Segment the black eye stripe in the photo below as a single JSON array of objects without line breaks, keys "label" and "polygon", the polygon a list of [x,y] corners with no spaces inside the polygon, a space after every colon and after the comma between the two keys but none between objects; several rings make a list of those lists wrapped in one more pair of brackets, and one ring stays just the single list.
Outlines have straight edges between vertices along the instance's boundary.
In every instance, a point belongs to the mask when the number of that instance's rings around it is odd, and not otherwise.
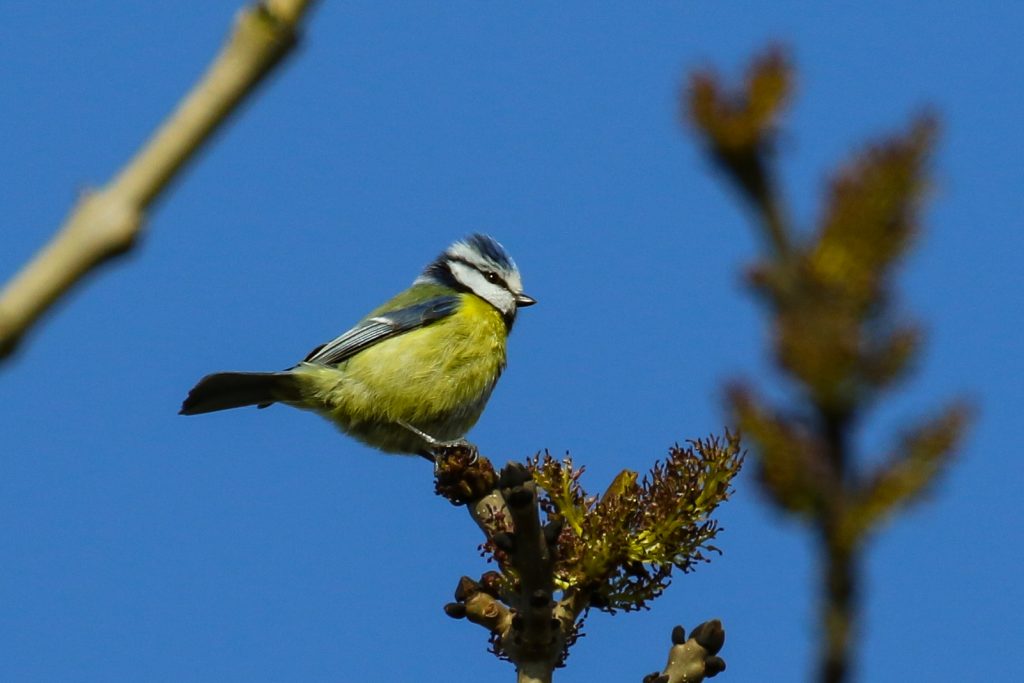
[{"label": "black eye stripe", "polygon": [[467,266],[479,272],[487,281],[500,286],[507,290],[511,291],[506,281],[499,275],[492,271],[483,271],[477,264],[473,263],[461,257],[448,256],[449,260],[453,262],[457,262]]}]

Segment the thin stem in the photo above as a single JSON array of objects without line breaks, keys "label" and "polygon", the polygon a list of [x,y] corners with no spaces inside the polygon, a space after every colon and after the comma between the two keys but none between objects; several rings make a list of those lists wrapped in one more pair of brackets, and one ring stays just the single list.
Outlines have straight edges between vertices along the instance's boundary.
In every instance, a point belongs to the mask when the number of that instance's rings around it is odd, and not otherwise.
[{"label": "thin stem", "polygon": [[824,683],[840,683],[848,678],[850,666],[850,651],[853,633],[859,611],[856,589],[856,548],[843,532],[843,521],[847,513],[846,496],[851,487],[848,458],[850,418],[848,414],[831,412],[819,407],[823,415],[823,429],[829,464],[839,485],[839,493],[822,512],[823,516],[820,526],[821,536],[823,583],[822,631],[824,635],[820,656],[820,680]]},{"label": "thin stem", "polygon": [[747,200],[753,207],[766,230],[769,245],[781,262],[789,261],[792,249],[789,234],[788,220],[780,195],[771,180],[773,176],[767,167],[768,161],[764,151],[748,150],[746,154],[732,154],[720,152],[718,158],[720,163],[732,176]]},{"label": "thin stem", "polygon": [[858,621],[859,610],[856,587],[856,561],[853,553],[829,542],[828,538],[822,538],[824,552],[824,587],[825,597],[822,614],[824,638],[820,655],[820,669],[819,680],[825,683],[840,683],[848,678],[850,671],[850,652],[853,632]]},{"label": "thin stem", "polygon": [[758,199],[763,222],[767,230],[772,245],[782,262],[790,258],[792,249],[789,238],[787,224],[782,206],[773,191]]}]

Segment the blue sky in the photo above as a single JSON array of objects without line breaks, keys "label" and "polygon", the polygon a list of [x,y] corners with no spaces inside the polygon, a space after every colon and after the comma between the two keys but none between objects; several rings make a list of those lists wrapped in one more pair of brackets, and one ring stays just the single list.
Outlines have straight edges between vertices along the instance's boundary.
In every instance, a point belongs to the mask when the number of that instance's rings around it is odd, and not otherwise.
[{"label": "blue sky", "polygon": [[[569,451],[587,467],[585,483],[599,491],[622,468],[644,470],[673,443],[723,429],[722,383],[740,375],[778,387],[764,350],[763,319],[737,274],[757,251],[746,216],[675,119],[677,92],[687,70],[711,63],[732,76],[769,40],[788,44],[799,70],[797,97],[781,141],[789,200],[801,221],[814,220],[824,175],[860,141],[899,128],[924,106],[937,110],[943,125],[926,233],[900,278],[902,307],[930,332],[920,371],[871,421],[862,446],[878,450],[906,418],[965,393],[980,412],[959,463],[926,502],[898,520],[869,548],[859,680],[1008,680],[1022,668],[1020,464],[1022,228],[1023,9],[1012,3],[476,3],[323,3],[314,14],[303,47],[156,206],[139,249],[65,300],[0,375],[0,679],[7,681],[161,681],[512,680],[512,669],[486,653],[483,630],[442,615],[459,575],[481,573],[477,531],[464,513],[433,496],[427,463],[370,452],[311,415],[279,407],[184,419],[175,411],[194,380],[211,370],[284,368],[404,286],[450,241],[474,230],[490,231],[512,251],[539,306],[524,311],[511,339],[509,368],[472,437],[495,461]],[[46,241],[81,189],[107,180],[199,74],[219,45],[238,1],[117,3],[5,3],[0,43],[2,280]],[[725,680],[805,679],[816,631],[814,561],[808,533],[769,510],[757,492],[750,467],[721,513],[723,557],[679,580],[649,613],[592,617],[559,681],[634,680],[663,665],[671,627],[721,616],[727,628]]]}]

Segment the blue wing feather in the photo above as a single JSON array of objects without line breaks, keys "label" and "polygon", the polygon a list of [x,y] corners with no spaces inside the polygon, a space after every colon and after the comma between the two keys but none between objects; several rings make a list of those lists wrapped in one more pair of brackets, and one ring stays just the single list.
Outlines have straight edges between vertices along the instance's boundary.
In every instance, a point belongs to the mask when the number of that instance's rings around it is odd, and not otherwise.
[{"label": "blue wing feather", "polygon": [[407,307],[381,313],[362,321],[354,327],[333,340],[315,349],[305,358],[304,362],[328,365],[339,363],[367,348],[382,341],[430,324],[451,315],[457,311],[461,300],[456,296],[441,296]]}]

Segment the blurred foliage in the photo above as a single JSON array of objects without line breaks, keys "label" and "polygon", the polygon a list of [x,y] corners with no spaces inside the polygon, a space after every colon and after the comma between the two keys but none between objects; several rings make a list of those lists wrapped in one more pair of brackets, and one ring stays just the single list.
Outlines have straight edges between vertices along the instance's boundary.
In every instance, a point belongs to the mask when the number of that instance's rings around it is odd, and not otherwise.
[{"label": "blurred foliage", "polygon": [[550,521],[560,525],[554,574],[558,589],[582,591],[589,596],[591,606],[610,612],[645,608],[647,602],[661,594],[670,581],[673,569],[690,572],[697,563],[709,561],[706,552],[718,552],[710,543],[720,529],[709,515],[729,496],[731,481],[742,465],[738,436],[727,433],[723,440],[716,437],[691,442],[688,447],[672,447],[665,462],[657,462],[641,480],[635,472],[622,471],[600,497],[588,495],[579,482],[583,469],[575,467],[570,457],[559,462],[547,454],[531,462],[533,478],[545,493],[540,502]]},{"label": "blurred foliage", "polygon": [[728,391],[728,406],[757,459],[759,480],[769,499],[780,509],[799,516],[816,528],[824,556],[825,615],[822,680],[841,681],[848,671],[848,645],[856,615],[856,550],[879,525],[928,489],[950,461],[967,426],[969,411],[962,402],[956,402],[902,436],[873,472],[859,472],[860,454],[852,452],[864,414],[912,368],[919,355],[922,336],[918,326],[899,317],[894,310],[893,273],[920,231],[923,200],[929,185],[928,169],[938,127],[932,115],[918,116],[906,130],[868,145],[833,173],[817,224],[806,231],[793,228],[778,188],[774,140],[793,87],[793,71],[782,51],[775,47],[754,60],[742,84],[730,89],[708,69],[694,74],[682,101],[683,114],[694,126],[710,158],[750,206],[768,248],[748,271],[749,283],[769,311],[774,361],[797,392],[795,399],[775,406],[744,383],[735,383]]},{"label": "blurred foliage", "polygon": [[820,453],[825,449],[816,434],[796,420],[788,420],[770,410],[750,390],[736,385],[727,393],[739,428],[750,443],[756,444],[758,457],[758,475],[762,485],[778,505],[788,511],[810,517],[821,513],[828,501],[836,496],[838,485],[831,468],[826,465]]},{"label": "blurred foliage", "polygon": [[844,518],[842,544],[847,546],[864,537],[867,531],[900,507],[914,500],[932,484],[936,475],[945,464],[949,453],[954,449],[966,426],[970,411],[966,405],[958,403],[949,407],[936,416],[925,421],[902,437],[897,449],[877,471],[864,478],[864,482],[850,502],[850,511]]},{"label": "blurred foliage", "polygon": [[749,387],[738,383],[728,393],[729,404],[738,424],[758,455],[760,479],[771,500],[784,510],[812,518],[838,513],[855,517],[842,522],[851,543],[863,537],[900,504],[913,500],[943,467],[953,453],[966,424],[966,409],[959,404],[946,410],[941,418],[900,442],[879,470],[866,479],[853,475],[848,456],[848,432],[858,417],[911,368],[921,349],[921,330],[893,313],[892,273],[920,230],[922,200],[929,184],[928,164],[938,131],[933,116],[919,116],[906,131],[867,145],[833,175],[818,223],[809,231],[794,230],[785,217],[781,195],[776,189],[774,138],[792,89],[792,68],[777,47],[754,60],[742,85],[730,91],[712,71],[694,74],[683,106],[715,164],[748,200],[771,247],[749,270],[749,282],[769,310],[775,361],[804,398],[794,406],[772,407]]}]

